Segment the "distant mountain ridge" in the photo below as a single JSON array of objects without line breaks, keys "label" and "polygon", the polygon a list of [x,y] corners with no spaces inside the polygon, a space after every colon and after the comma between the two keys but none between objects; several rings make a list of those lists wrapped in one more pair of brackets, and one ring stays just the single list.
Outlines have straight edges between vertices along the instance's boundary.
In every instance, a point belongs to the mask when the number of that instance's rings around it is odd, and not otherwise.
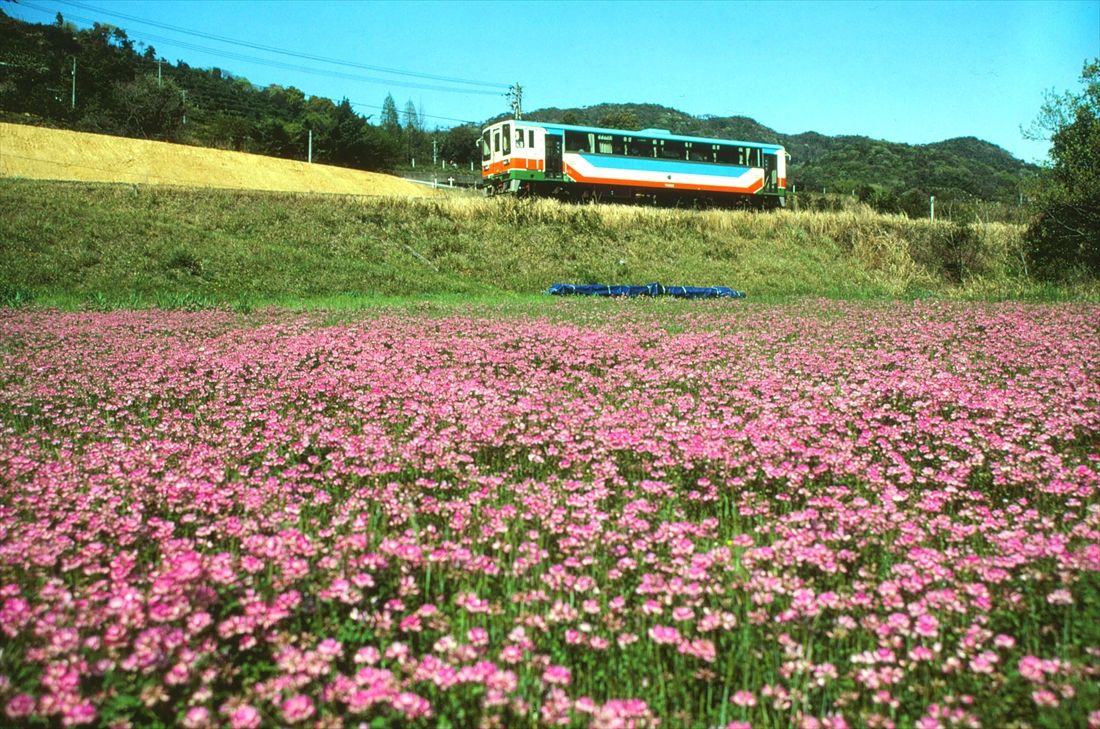
[{"label": "distant mountain ridge", "polygon": [[786,135],[745,116],[695,116],[659,104],[606,103],[582,108],[543,108],[523,115],[534,120],[641,128],[661,128],[680,134],[783,144],[790,155],[789,178],[799,191],[855,193],[881,209],[908,212],[910,207],[925,210],[930,194],[946,202],[987,201],[1009,205],[1017,203],[1023,182],[1039,169],[991,143],[970,136],[922,145],[913,145],[854,135],[830,136],[811,131]]}]

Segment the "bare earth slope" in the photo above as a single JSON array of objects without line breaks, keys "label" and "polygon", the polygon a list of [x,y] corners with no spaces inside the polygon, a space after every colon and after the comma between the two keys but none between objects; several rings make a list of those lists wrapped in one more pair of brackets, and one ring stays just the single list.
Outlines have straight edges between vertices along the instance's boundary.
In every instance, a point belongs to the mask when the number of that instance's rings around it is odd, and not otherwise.
[{"label": "bare earth slope", "polygon": [[0,123],[0,177],[19,177],[41,179],[108,182],[300,192],[393,196],[429,196],[432,190],[389,175],[214,149],[20,125]]}]

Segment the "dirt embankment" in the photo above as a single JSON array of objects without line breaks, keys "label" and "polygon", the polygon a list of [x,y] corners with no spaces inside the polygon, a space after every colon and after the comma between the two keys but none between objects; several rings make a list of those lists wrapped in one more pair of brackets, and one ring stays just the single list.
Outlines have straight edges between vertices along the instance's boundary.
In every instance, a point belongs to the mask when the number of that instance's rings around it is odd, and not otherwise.
[{"label": "dirt embankment", "polygon": [[4,123],[0,123],[0,177],[18,177],[42,179],[245,189],[275,191],[391,196],[425,196],[433,194],[432,190],[389,175],[222,150]]}]

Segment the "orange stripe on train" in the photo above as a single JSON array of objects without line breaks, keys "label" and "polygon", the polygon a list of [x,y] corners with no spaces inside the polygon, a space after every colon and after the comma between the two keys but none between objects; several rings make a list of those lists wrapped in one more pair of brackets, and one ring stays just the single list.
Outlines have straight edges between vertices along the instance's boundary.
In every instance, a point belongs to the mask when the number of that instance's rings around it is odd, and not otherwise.
[{"label": "orange stripe on train", "polygon": [[506,165],[504,160],[491,163],[487,168],[483,166],[482,176],[487,176],[506,173],[510,169],[535,170],[543,170],[543,161],[538,159],[511,157]]}]

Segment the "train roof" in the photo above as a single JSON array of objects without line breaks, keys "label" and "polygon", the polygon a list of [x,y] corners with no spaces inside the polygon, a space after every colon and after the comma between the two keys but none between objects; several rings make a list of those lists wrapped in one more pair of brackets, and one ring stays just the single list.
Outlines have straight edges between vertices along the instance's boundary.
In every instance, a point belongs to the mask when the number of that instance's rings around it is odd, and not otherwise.
[{"label": "train roof", "polygon": [[589,126],[563,124],[522,119],[502,119],[487,126],[493,126],[503,123],[521,124],[541,127],[548,130],[559,131],[574,131],[619,134],[633,137],[642,136],[648,138],[690,142],[713,143],[755,147],[772,151],[779,151],[784,149],[782,145],[717,138],[700,137],[672,134],[669,130],[655,129],[630,130]]}]

